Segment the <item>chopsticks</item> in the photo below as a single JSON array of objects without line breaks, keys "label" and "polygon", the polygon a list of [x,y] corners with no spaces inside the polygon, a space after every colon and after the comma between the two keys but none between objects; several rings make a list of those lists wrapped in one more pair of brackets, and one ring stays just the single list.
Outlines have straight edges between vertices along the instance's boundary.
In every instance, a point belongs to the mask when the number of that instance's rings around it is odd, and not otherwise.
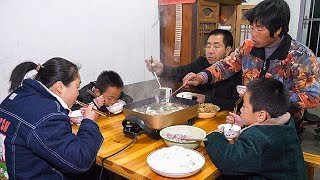
[{"label": "chopsticks", "polygon": [[87,89],[87,92],[91,95],[96,98],[97,97],[98,97],[94,92],[89,89]]},{"label": "chopsticks", "polygon": [[185,85],[184,84],[181,86],[170,95],[172,96],[182,89]]},{"label": "chopsticks", "polygon": [[[93,111],[102,116],[107,117],[107,115],[103,112],[100,111],[96,109],[92,109]],[[89,105],[87,104],[77,100],[75,103],[78,104],[83,107],[87,107]]]},{"label": "chopsticks", "polygon": [[236,113],[237,111],[237,106],[239,105],[243,98],[241,97],[235,102],[235,106],[233,110],[233,113]]}]

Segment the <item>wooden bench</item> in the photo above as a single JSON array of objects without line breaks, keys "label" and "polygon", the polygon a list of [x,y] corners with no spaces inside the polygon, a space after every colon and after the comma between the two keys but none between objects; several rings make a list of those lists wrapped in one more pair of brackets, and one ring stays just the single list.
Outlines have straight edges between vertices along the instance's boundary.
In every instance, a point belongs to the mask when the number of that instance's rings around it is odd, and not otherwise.
[{"label": "wooden bench", "polygon": [[311,153],[303,152],[305,162],[306,162],[307,171],[307,175],[309,180],[314,180],[314,168],[320,168],[320,155],[313,154]]}]

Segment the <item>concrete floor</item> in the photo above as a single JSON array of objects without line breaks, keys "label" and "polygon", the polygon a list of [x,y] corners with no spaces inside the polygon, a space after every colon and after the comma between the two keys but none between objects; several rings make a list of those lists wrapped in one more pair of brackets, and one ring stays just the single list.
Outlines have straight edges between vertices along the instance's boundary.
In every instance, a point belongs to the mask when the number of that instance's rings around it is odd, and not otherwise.
[{"label": "concrete floor", "polygon": [[[302,134],[302,141],[301,146],[303,151],[315,154],[320,155],[320,140],[317,140],[313,137],[317,134],[314,131],[315,128],[316,130],[316,126],[306,126],[306,128],[304,132]],[[316,169],[315,170],[315,175],[314,179],[320,179],[320,169],[318,168]]]}]

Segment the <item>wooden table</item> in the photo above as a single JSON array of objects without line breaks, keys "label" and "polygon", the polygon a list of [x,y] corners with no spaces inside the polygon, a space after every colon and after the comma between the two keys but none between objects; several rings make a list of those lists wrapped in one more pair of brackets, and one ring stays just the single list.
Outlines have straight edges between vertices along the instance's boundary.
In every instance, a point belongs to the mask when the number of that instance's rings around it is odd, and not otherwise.
[{"label": "wooden table", "polygon": [[[171,179],[159,175],[153,172],[148,165],[146,161],[148,155],[153,151],[166,146],[163,140],[154,140],[144,134],[137,137],[138,139],[132,146],[118,154],[104,161],[104,167],[128,179]],[[96,162],[97,164],[101,165],[102,158],[110,155],[116,152],[131,142],[132,139],[125,137],[123,133],[122,120],[125,118],[122,112],[121,114],[115,115],[108,117],[99,117],[97,122],[104,138],[104,141],[97,155]],[[184,179],[214,179],[221,174],[213,163],[212,163],[203,146],[195,149],[203,155],[204,155],[206,163],[205,164],[201,171],[196,174]],[[224,123],[227,111],[217,112],[216,117],[209,119],[197,119],[193,126],[201,128],[208,133],[216,129],[218,125]],[[76,132],[78,128],[77,126],[73,126],[73,131]]]}]

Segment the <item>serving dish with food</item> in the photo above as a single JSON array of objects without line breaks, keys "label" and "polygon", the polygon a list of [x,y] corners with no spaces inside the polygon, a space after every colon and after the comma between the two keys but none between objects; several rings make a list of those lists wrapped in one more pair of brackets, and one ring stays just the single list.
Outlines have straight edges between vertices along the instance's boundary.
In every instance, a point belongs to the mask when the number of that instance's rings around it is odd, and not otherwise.
[{"label": "serving dish with food", "polygon": [[173,126],[170,126],[165,128],[160,131],[160,135],[164,141],[167,146],[181,146],[186,148],[195,149],[199,147],[202,140],[205,140],[206,134],[206,132],[202,129],[197,127],[185,125],[177,125]]},{"label": "serving dish with food", "polygon": [[198,108],[198,118],[211,118],[215,116],[216,114],[220,109],[220,107],[211,103],[201,103]]},{"label": "serving dish with food", "polygon": [[156,173],[163,176],[167,177],[176,178],[181,178],[190,176],[197,173],[203,167],[205,163],[205,159],[203,155],[197,151],[177,146],[172,146],[170,147],[162,148],[154,151],[149,154],[147,158],[147,163],[152,170]]}]

